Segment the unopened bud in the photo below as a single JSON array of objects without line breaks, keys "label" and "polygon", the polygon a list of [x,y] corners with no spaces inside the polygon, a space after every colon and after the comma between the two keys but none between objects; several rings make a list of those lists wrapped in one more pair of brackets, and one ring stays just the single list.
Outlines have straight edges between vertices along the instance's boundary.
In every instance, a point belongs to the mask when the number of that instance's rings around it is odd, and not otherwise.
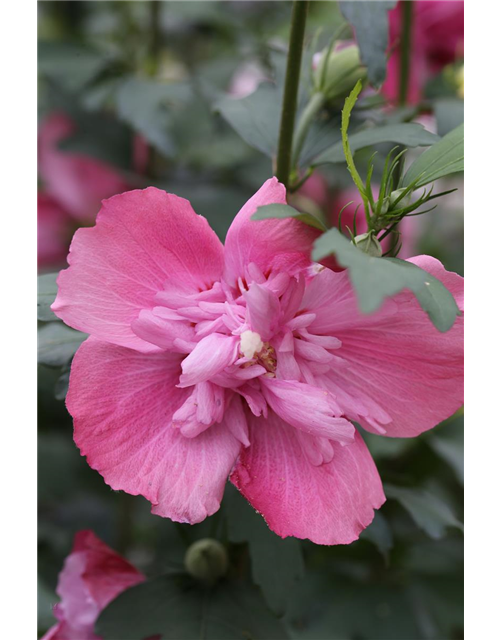
[{"label": "unopened bud", "polygon": [[225,547],[218,541],[210,538],[206,538],[197,541],[188,548],[185,557],[184,562],[187,572],[195,578],[206,584],[213,584],[226,573],[228,566],[228,559]]},{"label": "unopened bud", "polygon": [[382,248],[379,241],[375,236],[373,232],[367,232],[359,235],[354,238],[354,243],[360,250],[369,255],[373,257],[382,257]]},{"label": "unopened bud", "polygon": [[411,198],[409,193],[402,198],[396,203],[396,202],[404,192],[406,189],[402,188],[394,191],[390,194],[389,199],[389,204],[391,209],[397,208],[398,209],[408,207],[411,203]]},{"label": "unopened bud", "polygon": [[333,102],[340,101],[346,98],[359,80],[364,84],[367,78],[367,71],[365,66],[361,63],[359,49],[354,43],[344,47],[340,42],[330,53],[327,47],[313,62],[313,74],[315,89],[323,93],[328,101]]}]

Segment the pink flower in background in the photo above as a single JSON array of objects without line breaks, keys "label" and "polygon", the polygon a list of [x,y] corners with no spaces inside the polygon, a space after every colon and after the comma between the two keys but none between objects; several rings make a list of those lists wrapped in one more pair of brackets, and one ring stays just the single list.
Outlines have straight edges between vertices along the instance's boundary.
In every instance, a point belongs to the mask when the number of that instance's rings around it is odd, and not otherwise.
[{"label": "pink flower in background", "polygon": [[269,80],[268,74],[266,74],[261,66],[256,62],[245,62],[238,67],[232,77],[228,89],[228,94],[237,99],[242,99],[255,92],[255,91],[261,83]]},{"label": "pink flower in background", "polygon": [[323,210],[327,207],[329,199],[329,189],[328,184],[324,176],[316,170],[304,183],[297,192],[297,194],[310,200]]},{"label": "pink flower in background", "polygon": [[[341,228],[343,235],[347,234],[346,227],[349,227],[354,233],[354,219],[356,216],[356,234],[361,234],[368,231],[362,200],[357,187],[353,186],[338,194],[334,199],[331,209],[331,216],[330,220],[331,226],[338,227],[338,219],[340,211],[345,207],[341,216]],[[402,247],[398,255],[399,258],[406,259],[414,255],[417,243],[421,218],[417,216],[406,217],[398,224],[398,229],[401,234],[398,242],[402,242]],[[382,247],[384,252],[390,249],[391,238],[387,237],[382,242]],[[379,185],[372,184],[372,190],[375,198],[378,198]],[[354,215],[357,209],[357,216]],[[345,205],[352,202],[349,206]]]},{"label": "pink flower in background", "polygon": [[99,160],[78,153],[66,152],[58,148],[58,144],[73,134],[76,127],[69,117],[60,112],[50,114],[42,123],[39,132],[39,173],[47,191],[71,216],[80,221],[93,220],[100,206],[101,200],[126,190],[130,187],[115,168]]},{"label": "pink flower in background", "polygon": [[[464,2],[453,0],[415,0],[413,4],[410,69],[408,102],[413,103],[420,101],[424,84],[447,65],[462,57],[464,52]],[[389,12],[390,22],[390,49],[396,46],[388,62],[387,77],[383,87],[384,94],[391,100],[397,100],[399,89],[400,59],[399,45],[402,27],[402,2],[400,1],[394,10]]]},{"label": "pink flower in background", "polygon": [[[43,183],[43,190],[38,197],[38,264],[41,269],[61,265],[67,253],[71,236],[77,226],[94,222],[102,200],[118,193],[128,190],[130,186],[115,168],[105,163],[90,157],[60,150],[57,145],[74,132],[75,126],[71,119],[63,113],[57,112],[51,114],[42,121],[39,132],[39,154],[38,171]],[[147,162],[147,145],[137,136],[134,148],[134,161],[136,170],[143,170]]]},{"label": "pink flower in background", "polygon": [[[111,487],[148,498],[155,513],[181,522],[197,523],[218,510],[228,476],[278,535],[305,538],[324,544],[348,543],[356,539],[385,499],[377,469],[352,420],[374,433],[400,437],[416,436],[451,415],[462,404],[462,317],[447,334],[439,334],[409,291],[397,295],[372,316],[360,315],[347,272],[336,273],[310,261],[311,244],[319,232],[293,219],[251,221],[258,206],[286,202],[286,190],[275,178],[268,180],[235,217],[223,246],[204,218],[195,214],[188,201],[154,188],[129,192],[105,201],[93,228],[77,230],[70,248],[69,268],[58,275],[59,293],[52,308],[68,325],[91,334],[74,356],[66,405],[74,419],[74,439],[91,467],[99,471]],[[461,304],[463,280],[430,257],[420,256],[411,260],[443,281]]]},{"label": "pink flower in background", "polygon": [[64,567],[59,576],[57,592],[62,601],[54,607],[54,613],[59,622],[45,634],[42,640],[100,640],[94,633],[94,625],[101,611],[123,591],[145,580],[144,576],[129,563],[106,545],[90,530],[76,533],[72,552],[65,560]]},{"label": "pink flower in background", "polygon": [[37,198],[37,236],[38,252],[38,267],[43,268],[63,264],[68,249],[70,236],[73,230],[68,224],[68,214],[52,197],[45,193],[39,192]]}]

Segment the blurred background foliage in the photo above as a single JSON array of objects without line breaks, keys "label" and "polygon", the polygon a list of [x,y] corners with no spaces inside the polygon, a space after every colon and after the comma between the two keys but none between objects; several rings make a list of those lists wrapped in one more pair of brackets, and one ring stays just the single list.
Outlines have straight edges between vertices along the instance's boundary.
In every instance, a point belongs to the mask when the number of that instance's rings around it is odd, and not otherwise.
[{"label": "blurred background foliage", "polygon": [[[42,274],[62,269],[71,235],[78,226],[94,224],[99,200],[126,189],[154,185],[188,198],[197,212],[205,216],[222,239],[239,208],[273,172],[290,16],[290,2],[115,2],[39,1],[39,267]],[[232,487],[228,487],[221,511],[197,526],[180,525],[150,514],[147,501],[111,490],[87,465],[72,441],[72,423],[64,405],[70,360],[84,336],[57,323],[42,301],[50,303],[54,290],[53,277],[43,276],[39,352],[39,633],[51,626],[57,578],[76,531],[90,528],[151,578],[181,568],[188,544],[209,535],[226,543],[239,581],[255,585],[286,638],[323,640],[460,639],[463,635],[462,605],[463,555],[462,551],[463,415],[456,415],[432,431],[414,439],[389,439],[363,433],[379,469],[388,499],[360,540],[346,547],[325,547],[275,536]],[[461,68],[459,51],[456,59],[426,77],[419,100],[390,108],[382,93],[365,95],[353,122],[406,122],[417,119],[441,135],[463,121],[463,101],[456,80]],[[436,211],[414,219],[408,252],[433,254],[449,269],[463,273],[463,210],[461,177],[445,180],[445,187],[459,189],[438,202]],[[352,181],[343,163],[323,164],[294,196],[294,206],[321,216],[327,224],[335,224],[341,207],[351,199]],[[337,32],[352,36],[336,2],[311,2],[300,101],[304,106],[310,89],[312,56]],[[303,166],[340,139],[338,106],[325,111],[302,151]],[[374,149],[364,149],[355,156],[361,171]],[[375,178],[382,168],[375,159]],[[391,145],[377,147],[387,153]]]}]

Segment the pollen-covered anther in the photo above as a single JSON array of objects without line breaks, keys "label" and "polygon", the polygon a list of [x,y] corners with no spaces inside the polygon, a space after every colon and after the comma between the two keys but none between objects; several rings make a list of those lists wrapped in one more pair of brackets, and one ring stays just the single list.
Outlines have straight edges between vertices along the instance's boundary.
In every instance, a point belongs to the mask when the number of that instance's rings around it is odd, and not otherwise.
[{"label": "pollen-covered anther", "polygon": [[251,359],[264,348],[264,344],[259,334],[250,330],[247,330],[242,333],[240,337],[240,351],[244,357]]},{"label": "pollen-covered anther", "polygon": [[[252,359],[253,363],[263,366],[268,372],[273,373],[275,372],[277,364],[275,349],[268,342],[263,342],[259,334],[250,330],[247,330],[242,333],[240,337],[240,346],[239,348],[242,355],[247,358]],[[251,364],[247,362],[247,366]]]},{"label": "pollen-covered anther", "polygon": [[257,357],[257,363],[262,365],[269,372],[274,374],[276,370],[277,362],[275,349],[267,343],[264,343],[264,348],[259,353]]}]

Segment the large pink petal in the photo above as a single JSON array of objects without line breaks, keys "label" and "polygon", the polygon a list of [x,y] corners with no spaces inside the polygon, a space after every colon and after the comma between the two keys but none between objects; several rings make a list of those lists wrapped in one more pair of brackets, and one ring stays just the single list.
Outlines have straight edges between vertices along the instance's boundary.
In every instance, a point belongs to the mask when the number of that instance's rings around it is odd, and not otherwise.
[{"label": "large pink petal", "polygon": [[292,274],[309,265],[312,242],[319,235],[318,231],[294,219],[277,220],[273,219],[258,221],[250,220],[258,207],[275,203],[286,204],[286,189],[275,177],[265,182],[261,188],[243,207],[234,220],[227,234],[225,246],[226,271],[225,276],[228,283],[235,286],[238,277],[247,278],[246,267],[253,262],[266,274],[274,269]]},{"label": "large pink petal", "polygon": [[53,307],[54,312],[69,325],[105,341],[145,351],[158,349],[137,336],[130,326],[142,310],[156,307],[155,295],[167,285],[193,293],[208,288],[221,277],[223,266],[223,247],[203,216],[196,215],[188,201],[152,187],[144,190],[135,190],[104,201],[95,227],[78,230],[73,238],[68,259],[70,267],[60,273],[58,280],[59,292]]},{"label": "large pink petal", "polygon": [[182,522],[198,522],[218,510],[226,480],[238,454],[240,444],[221,423],[214,425],[194,439],[185,438],[171,423],[172,415],[183,403],[191,391],[177,388],[181,357],[162,353],[142,353],[89,338],[80,348],[73,361],[67,403],[68,409],[73,417],[75,441],[91,467],[99,471],[109,485],[116,490],[120,489],[134,495],[141,494],[152,503],[154,513]]},{"label": "large pink petal", "polygon": [[304,438],[311,438],[289,426],[271,411],[267,419],[249,416],[251,446],[242,451],[237,465],[230,479],[257,511],[263,515],[271,529],[282,537],[292,536],[303,539],[307,538],[318,544],[347,544],[357,539],[360,533],[373,519],[375,509],[379,508],[385,500],[380,479],[374,463],[360,435],[356,433],[354,443],[343,447],[332,441],[334,455],[330,462],[317,466],[311,463],[306,449],[301,442]]},{"label": "large pink petal", "polygon": [[339,330],[351,330],[355,327],[372,325],[374,320],[382,317],[391,316],[396,312],[396,306],[391,300],[387,300],[381,310],[372,315],[360,314],[355,292],[351,284],[347,270],[337,272],[325,268],[309,281],[300,306],[300,316],[313,313],[315,317],[307,328],[308,334],[338,337]]},{"label": "large pink petal", "polygon": [[[329,373],[330,388],[345,409],[347,396],[351,398],[352,411],[347,411],[348,417],[357,420],[369,431],[395,437],[413,437],[431,428],[454,413],[463,404],[463,316],[458,317],[451,331],[442,334],[435,328],[411,292],[402,292],[389,301],[379,313],[363,316],[357,311],[354,291],[349,286],[347,273],[335,273],[324,270],[317,278],[316,287],[325,293],[324,300],[316,296],[316,302],[322,301],[323,306],[315,310],[317,318],[307,330],[328,333],[340,339],[343,344],[334,354],[345,360]],[[440,262],[428,256],[420,256],[410,260],[441,280],[454,295],[459,307],[463,307],[463,279],[456,274],[447,272]],[[331,293],[331,302],[327,301],[327,292]]]}]

